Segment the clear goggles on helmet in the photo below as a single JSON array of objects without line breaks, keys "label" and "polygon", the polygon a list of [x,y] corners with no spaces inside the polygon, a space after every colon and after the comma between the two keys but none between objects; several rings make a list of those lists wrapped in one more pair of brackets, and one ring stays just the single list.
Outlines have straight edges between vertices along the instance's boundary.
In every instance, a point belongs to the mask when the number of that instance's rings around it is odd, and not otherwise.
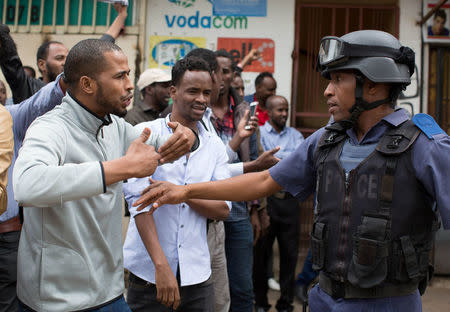
[{"label": "clear goggles on helmet", "polygon": [[346,42],[337,37],[328,36],[321,39],[319,51],[319,62],[320,66],[324,66],[337,63],[344,62],[348,57],[345,52]]},{"label": "clear goggles on helmet", "polygon": [[[406,64],[411,61],[410,55],[412,51],[412,57],[414,58],[414,52],[410,49],[406,47],[402,47],[398,49],[382,46],[371,46],[367,45],[353,44],[346,42],[340,38],[332,36],[328,36],[321,39],[318,58],[318,67],[322,69],[329,66],[334,66],[338,64],[346,62],[351,57],[388,57],[393,59],[397,62]],[[414,64],[414,59],[412,61]]]}]

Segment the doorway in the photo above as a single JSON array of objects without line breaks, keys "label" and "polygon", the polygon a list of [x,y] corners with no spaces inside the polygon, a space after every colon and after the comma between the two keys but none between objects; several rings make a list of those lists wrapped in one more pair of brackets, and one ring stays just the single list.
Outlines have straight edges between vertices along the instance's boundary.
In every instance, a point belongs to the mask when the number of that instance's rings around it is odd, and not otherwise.
[{"label": "doorway", "polygon": [[449,110],[450,103],[450,47],[438,46],[430,46],[429,63],[429,76],[428,99],[428,112],[438,123],[443,130],[449,134],[450,134],[450,108]]},{"label": "doorway", "polygon": [[293,54],[293,64],[291,126],[298,128],[305,137],[309,135],[327,123],[329,116],[326,101],[322,94],[328,82],[315,70],[317,59],[317,53],[321,38],[328,35],[335,36],[341,36],[348,32],[365,29],[374,29],[389,32],[398,38],[399,28],[399,9],[394,0],[389,2],[394,4],[372,5],[367,1],[356,1],[352,4],[342,4],[343,1],[306,3],[306,1],[297,1],[296,6],[295,39],[295,46]]}]

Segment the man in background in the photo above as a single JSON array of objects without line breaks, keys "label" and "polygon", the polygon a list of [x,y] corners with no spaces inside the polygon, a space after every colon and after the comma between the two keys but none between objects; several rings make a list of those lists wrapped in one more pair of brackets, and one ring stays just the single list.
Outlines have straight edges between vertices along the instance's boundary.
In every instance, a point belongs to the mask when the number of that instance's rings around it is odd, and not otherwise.
[{"label": "man in background", "polygon": [[141,95],[142,101],[136,99],[132,109],[128,111],[127,115],[125,116],[125,120],[134,125],[159,118],[162,111],[167,108],[170,97],[169,88],[171,84],[171,76],[172,75],[161,69],[153,68],[144,71],[139,78],[137,85]]},{"label": "man in background", "polygon": [[[280,282],[281,294],[275,308],[280,312],[293,311],[294,278],[298,252],[299,214],[299,201],[287,191],[279,191],[267,198],[267,211],[270,217],[270,225],[266,235],[261,237],[254,249],[254,268],[253,272],[255,296],[255,308],[257,312],[269,311],[270,306],[267,299],[268,284],[267,279],[270,259],[273,244],[276,237],[279,246],[280,260]],[[276,95],[268,98],[266,103],[269,120],[260,128],[261,144],[266,151],[280,145],[280,151],[275,154],[280,159],[286,158],[291,153],[304,141],[302,134],[294,128],[286,126],[289,108],[286,98]]]},{"label": "man in background", "polygon": [[[55,80],[58,75],[63,72],[65,61],[69,50],[62,43],[57,41],[46,41],[38,48],[37,55],[37,66],[42,76],[40,79],[33,78],[27,75],[20,59],[15,43],[10,34],[9,26],[0,23],[0,66],[5,78],[11,89],[12,93],[13,103],[17,104],[30,97],[48,83]],[[117,3],[113,5],[118,13],[118,15],[107,31],[100,39],[114,43],[116,38],[118,37],[127,17],[127,6]]]},{"label": "man in background", "polygon": [[448,29],[444,26],[446,22],[447,17],[445,11],[441,9],[438,9],[434,15],[433,20],[433,24],[429,26],[428,27],[428,36],[449,36],[449,29]]},{"label": "man in background", "polygon": [[269,118],[266,107],[266,101],[270,96],[275,95],[277,85],[276,81],[271,73],[267,72],[262,72],[256,77],[255,82],[255,93],[244,97],[244,100],[249,103],[257,100],[258,104],[256,114],[259,120],[259,126],[264,125]]}]

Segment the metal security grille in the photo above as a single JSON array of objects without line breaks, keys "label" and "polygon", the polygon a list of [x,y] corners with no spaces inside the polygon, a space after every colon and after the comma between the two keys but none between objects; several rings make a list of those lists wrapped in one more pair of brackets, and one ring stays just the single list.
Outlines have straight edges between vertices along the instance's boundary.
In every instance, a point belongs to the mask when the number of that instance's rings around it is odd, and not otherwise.
[{"label": "metal security grille", "polygon": [[450,102],[450,48],[446,47],[430,47],[429,79],[428,98],[428,111],[436,120],[444,131],[450,134],[450,108],[449,110]]},{"label": "metal security grille", "polygon": [[326,101],[323,95],[327,82],[316,71],[317,53],[321,37],[329,35],[341,36],[347,32],[364,29],[374,29],[386,31],[398,37],[399,29],[399,11],[397,6],[393,5],[388,6],[362,5],[321,4],[297,3],[296,10],[296,31],[295,49],[293,53],[294,63],[292,85],[292,107],[291,124],[299,129],[303,134],[307,136],[327,123],[329,116]]},{"label": "metal security grille", "polygon": [[[103,34],[115,18],[117,14],[111,4],[106,3],[94,0],[0,0],[0,14],[1,22],[9,25],[12,33],[46,33],[69,34]],[[128,17],[125,24],[127,27],[127,34],[137,34],[139,30],[137,25],[139,20],[144,20],[146,10],[142,10],[144,0],[129,0]]]}]

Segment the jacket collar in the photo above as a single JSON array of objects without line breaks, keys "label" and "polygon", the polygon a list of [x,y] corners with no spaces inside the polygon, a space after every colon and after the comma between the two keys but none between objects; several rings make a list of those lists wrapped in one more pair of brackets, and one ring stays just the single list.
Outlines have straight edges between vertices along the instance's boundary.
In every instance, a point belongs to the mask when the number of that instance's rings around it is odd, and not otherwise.
[{"label": "jacket collar", "polygon": [[69,112],[73,115],[72,120],[78,124],[83,128],[88,131],[92,133],[97,134],[103,126],[106,126],[112,123],[112,117],[108,114],[103,118],[97,115],[84,105],[71,94],[68,90],[66,95],[63,99],[63,104],[65,103],[70,108]]}]

